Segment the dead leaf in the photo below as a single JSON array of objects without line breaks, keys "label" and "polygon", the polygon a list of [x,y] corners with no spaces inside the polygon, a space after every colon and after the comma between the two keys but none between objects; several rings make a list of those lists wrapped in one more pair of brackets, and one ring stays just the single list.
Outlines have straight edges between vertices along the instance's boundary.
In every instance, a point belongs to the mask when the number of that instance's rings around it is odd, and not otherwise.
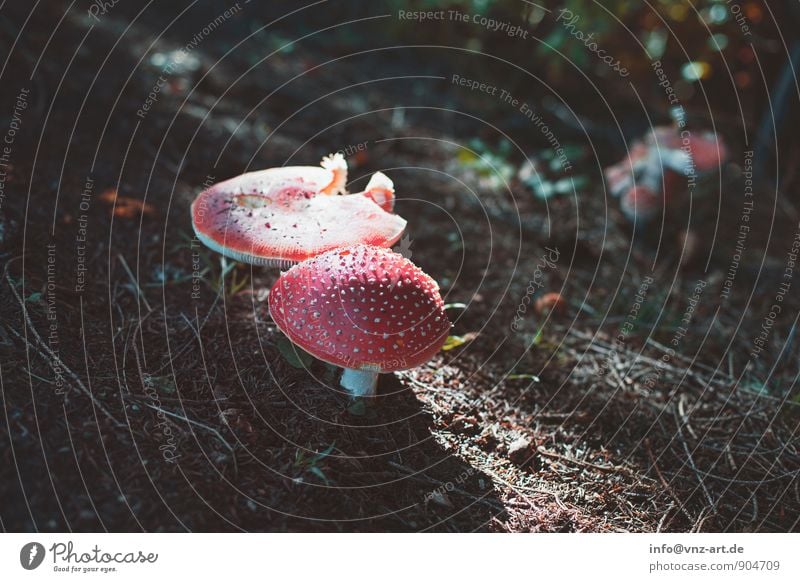
[{"label": "dead leaf", "polygon": [[117,190],[112,188],[104,191],[98,198],[102,201],[113,206],[113,216],[121,218],[135,218],[141,215],[153,215],[156,209],[151,205],[136,198],[123,196],[119,196]]}]

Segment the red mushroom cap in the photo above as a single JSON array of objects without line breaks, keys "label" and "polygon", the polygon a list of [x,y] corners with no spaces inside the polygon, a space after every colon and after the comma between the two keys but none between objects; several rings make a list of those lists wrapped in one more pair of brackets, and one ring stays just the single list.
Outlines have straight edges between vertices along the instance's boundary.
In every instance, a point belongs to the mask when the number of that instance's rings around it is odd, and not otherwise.
[{"label": "red mushroom cap", "polygon": [[327,252],[297,265],[282,274],[270,292],[269,311],[278,328],[294,343],[323,361],[346,368],[379,372],[388,372],[413,368],[429,360],[443,345],[451,327],[444,310],[444,305],[436,282],[406,258],[387,249],[364,245],[357,245]]},{"label": "red mushroom cap", "polygon": [[652,145],[656,145],[662,149],[681,150],[692,157],[689,162],[693,164],[695,170],[700,173],[716,170],[728,159],[728,152],[727,147],[723,139],[712,132],[706,131],[692,131],[684,130],[679,132],[674,126],[661,126],[653,129],[647,138],[647,142]]},{"label": "red mushroom cap", "polygon": [[633,221],[637,219],[644,221],[650,220],[661,212],[664,202],[663,196],[654,191],[646,186],[639,185],[631,188],[621,197],[621,208],[623,212],[629,220]]},{"label": "red mushroom cap", "polygon": [[386,175],[381,172],[376,172],[371,178],[367,185],[363,194],[372,200],[387,212],[392,212],[394,207],[394,189],[393,182]]},{"label": "red mushroom cap", "polygon": [[386,211],[370,197],[363,194],[337,195],[343,189],[346,178],[346,165],[341,155],[323,159],[323,167],[283,167],[248,173],[214,185],[200,194],[192,205],[192,219],[195,233],[205,245],[233,259],[255,264],[269,264],[279,261],[298,262],[329,250],[360,243],[389,247],[399,239],[406,226],[406,220]]},{"label": "red mushroom cap", "polygon": [[722,140],[715,137],[713,133],[703,133],[698,135],[693,134],[690,139],[690,147],[694,163],[698,172],[704,172],[716,170],[727,160],[728,156],[727,148],[725,144]]}]

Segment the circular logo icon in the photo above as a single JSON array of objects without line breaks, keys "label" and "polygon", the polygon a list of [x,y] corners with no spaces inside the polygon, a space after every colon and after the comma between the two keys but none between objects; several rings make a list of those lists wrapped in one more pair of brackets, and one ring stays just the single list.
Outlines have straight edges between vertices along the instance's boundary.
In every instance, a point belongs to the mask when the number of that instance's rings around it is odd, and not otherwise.
[{"label": "circular logo icon", "polygon": [[35,542],[30,542],[23,546],[20,552],[20,562],[23,568],[27,570],[32,570],[41,565],[45,557],[45,549],[42,544]]}]

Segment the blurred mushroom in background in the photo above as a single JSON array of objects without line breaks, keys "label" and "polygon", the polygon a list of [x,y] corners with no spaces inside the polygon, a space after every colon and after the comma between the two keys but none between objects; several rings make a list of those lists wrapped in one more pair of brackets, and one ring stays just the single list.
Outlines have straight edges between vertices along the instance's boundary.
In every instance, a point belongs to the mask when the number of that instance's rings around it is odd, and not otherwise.
[{"label": "blurred mushroom in background", "polygon": [[707,183],[721,172],[728,159],[728,149],[722,138],[712,132],[683,129],[673,126],[660,126],[654,128],[641,139],[632,142],[627,158],[603,170],[610,193],[620,199],[620,207],[625,217],[636,226],[641,228],[663,213],[670,214],[674,209],[682,207],[700,184]]}]

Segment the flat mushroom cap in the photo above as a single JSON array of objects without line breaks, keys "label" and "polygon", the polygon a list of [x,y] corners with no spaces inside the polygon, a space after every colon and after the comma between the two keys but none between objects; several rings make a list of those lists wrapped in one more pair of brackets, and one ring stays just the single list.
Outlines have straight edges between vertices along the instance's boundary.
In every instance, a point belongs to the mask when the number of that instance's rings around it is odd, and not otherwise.
[{"label": "flat mushroom cap", "polygon": [[269,264],[301,261],[329,250],[360,243],[389,247],[399,239],[406,226],[406,220],[385,210],[365,194],[337,195],[343,188],[346,177],[346,165],[340,155],[323,160],[323,167],[283,167],[248,173],[214,185],[200,194],[192,205],[192,220],[195,233],[205,245],[233,259],[254,264]]},{"label": "flat mushroom cap", "polygon": [[294,343],[323,361],[346,368],[379,372],[388,372],[413,368],[427,362],[441,347],[447,338],[451,325],[447,318],[437,283],[407,259],[388,249],[362,245],[327,252],[297,265],[281,275],[269,294],[269,311],[278,328]]}]

